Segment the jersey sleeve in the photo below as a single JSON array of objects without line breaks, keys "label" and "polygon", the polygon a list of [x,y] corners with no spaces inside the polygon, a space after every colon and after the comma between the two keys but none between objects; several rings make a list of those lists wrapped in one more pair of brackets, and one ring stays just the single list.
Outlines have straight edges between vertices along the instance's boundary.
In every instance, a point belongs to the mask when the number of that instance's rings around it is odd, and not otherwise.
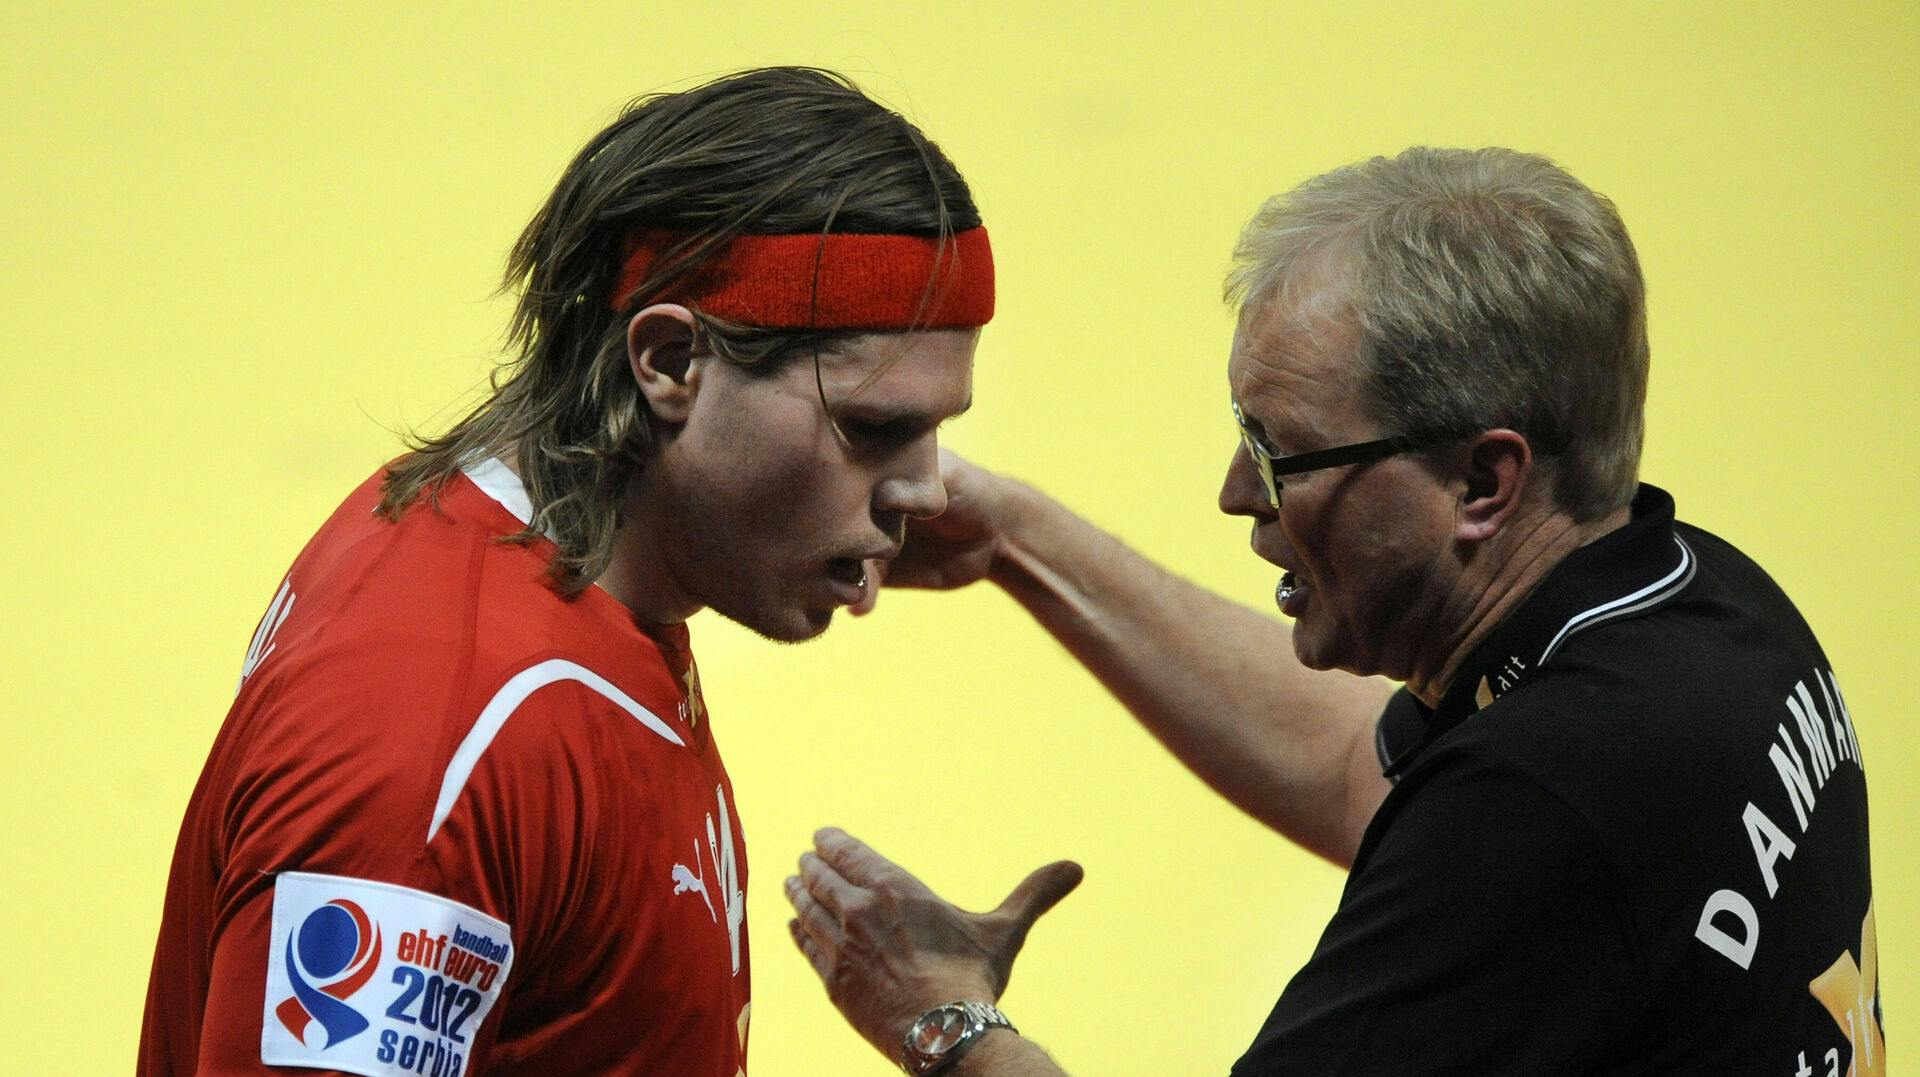
[{"label": "jersey sleeve", "polygon": [[1289,984],[1251,1048],[1232,1071],[1238,1077],[1479,1074],[1584,1073],[1623,1039],[1636,1020],[1647,980],[1634,930],[1605,852],[1587,824],[1535,781],[1500,764],[1475,762],[1444,768],[1403,794],[1395,816],[1384,820],[1312,958]]},{"label": "jersey sleeve", "polygon": [[247,749],[224,812],[208,998],[201,1033],[200,1074],[314,1073],[482,1075],[501,1022],[523,979],[515,969],[535,966],[563,931],[594,870],[599,783],[594,766],[595,699],[569,685],[554,685],[523,701],[476,742],[466,723],[425,735],[402,719],[373,714],[363,723],[328,722],[326,735],[300,740],[298,720],[279,718],[256,741],[273,735],[280,743]]}]

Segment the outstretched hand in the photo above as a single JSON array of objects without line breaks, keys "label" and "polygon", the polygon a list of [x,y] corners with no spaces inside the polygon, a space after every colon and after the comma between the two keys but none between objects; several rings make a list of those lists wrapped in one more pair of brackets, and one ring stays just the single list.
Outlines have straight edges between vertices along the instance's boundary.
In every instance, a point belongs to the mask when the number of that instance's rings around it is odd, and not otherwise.
[{"label": "outstretched hand", "polygon": [[935,518],[909,521],[903,552],[890,563],[869,560],[866,565],[868,584],[863,599],[848,609],[853,615],[864,615],[875,607],[881,585],[936,590],[956,589],[976,582],[986,576],[1000,550],[1001,538],[996,518],[1001,479],[943,448],[940,453],[942,478],[948,494],[947,510]]},{"label": "outstretched hand", "polygon": [[912,875],[844,832],[830,827],[815,834],[815,849],[800,857],[800,874],[787,880],[786,892],[798,915],[789,923],[790,933],[824,983],[829,996],[854,1028],[889,1059],[898,1063],[905,1034],[912,1021],[929,1008],[960,1000],[996,1002],[1006,987],[1014,961],[1035,921],[1071,892],[1084,876],[1080,866],[1070,861],[1055,862],[1030,873],[994,911],[967,913],[946,902]]}]

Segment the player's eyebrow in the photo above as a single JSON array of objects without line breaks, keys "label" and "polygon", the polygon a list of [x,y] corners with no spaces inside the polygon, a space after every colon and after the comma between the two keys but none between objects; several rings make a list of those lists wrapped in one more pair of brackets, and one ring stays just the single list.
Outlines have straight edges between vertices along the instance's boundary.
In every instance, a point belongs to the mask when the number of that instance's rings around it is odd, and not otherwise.
[{"label": "player's eyebrow", "polygon": [[896,422],[930,425],[935,425],[966,414],[973,407],[973,399],[970,394],[968,398],[957,410],[943,416],[938,414],[909,407],[896,407],[877,402],[857,401],[849,402],[842,414],[857,417],[864,421],[882,424]]}]

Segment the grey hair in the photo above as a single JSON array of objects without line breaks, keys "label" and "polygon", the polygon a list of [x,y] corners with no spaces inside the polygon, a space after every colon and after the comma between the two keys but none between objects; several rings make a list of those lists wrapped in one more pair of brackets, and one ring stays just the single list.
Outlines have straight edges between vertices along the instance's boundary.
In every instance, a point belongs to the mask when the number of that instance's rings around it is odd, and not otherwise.
[{"label": "grey hair", "polygon": [[1341,298],[1360,335],[1368,405],[1386,434],[1422,436],[1508,428],[1523,434],[1550,474],[1555,502],[1577,520],[1594,519],[1629,504],[1636,486],[1649,358],[1643,274],[1616,207],[1545,157],[1499,148],[1472,150],[1413,147],[1394,157],[1377,157],[1320,175],[1266,202],[1242,231],[1226,286],[1227,299],[1243,308],[1289,294],[1310,267],[1330,268],[1345,287]]}]

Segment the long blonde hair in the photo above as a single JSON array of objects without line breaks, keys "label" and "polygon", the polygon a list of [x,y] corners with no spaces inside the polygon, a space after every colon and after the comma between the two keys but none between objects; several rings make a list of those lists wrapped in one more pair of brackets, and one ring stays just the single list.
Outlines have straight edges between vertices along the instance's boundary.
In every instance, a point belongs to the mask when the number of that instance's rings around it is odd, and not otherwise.
[{"label": "long blonde hair", "polygon": [[[509,258],[503,287],[519,295],[507,337],[515,354],[494,372],[488,396],[442,435],[409,437],[410,453],[388,467],[378,513],[395,520],[425,494],[429,499],[470,460],[510,453],[534,508],[529,526],[509,541],[528,542],[550,535],[558,547],[550,575],[562,593],[577,593],[606,571],[627,489],[654,452],[653,419],[627,365],[626,316],[614,309],[623,242],[640,229],[670,229],[687,237],[659,260],[625,305],[636,310],[686,277],[737,235],[843,231],[948,236],[981,223],[966,182],[938,147],[901,116],[874,102],[839,74],[810,68],[766,68],[732,75],[688,90],[638,99],[577,154],[547,201],[522,233]],[[702,346],[726,362],[769,373],[796,356],[829,348],[847,332],[767,329],[723,321],[697,312]]]}]

